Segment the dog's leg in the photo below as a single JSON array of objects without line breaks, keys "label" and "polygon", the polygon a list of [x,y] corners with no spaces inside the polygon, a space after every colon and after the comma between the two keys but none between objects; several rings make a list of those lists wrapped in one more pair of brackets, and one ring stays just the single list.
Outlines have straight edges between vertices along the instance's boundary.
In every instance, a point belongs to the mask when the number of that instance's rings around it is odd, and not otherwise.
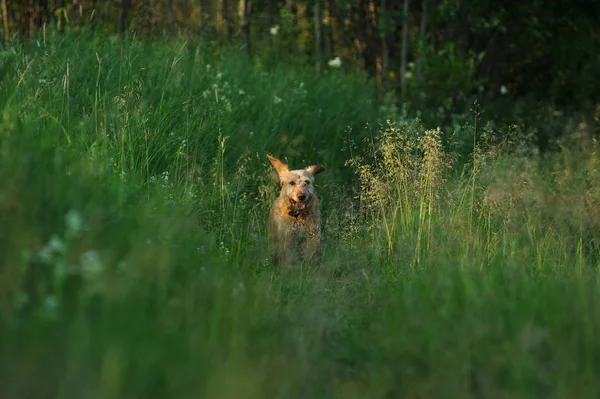
[{"label": "dog's leg", "polygon": [[307,232],[307,238],[304,244],[303,252],[303,256],[307,261],[314,258],[320,256],[321,252],[320,245],[320,236],[318,228],[314,227]]}]

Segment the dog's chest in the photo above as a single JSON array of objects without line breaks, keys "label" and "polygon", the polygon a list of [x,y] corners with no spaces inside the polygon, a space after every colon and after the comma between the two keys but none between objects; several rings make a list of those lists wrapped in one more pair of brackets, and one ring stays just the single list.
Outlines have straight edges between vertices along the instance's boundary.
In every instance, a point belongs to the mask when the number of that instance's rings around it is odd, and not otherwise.
[{"label": "dog's chest", "polygon": [[306,218],[299,217],[291,220],[289,226],[289,230],[292,237],[296,240],[301,241],[311,237],[313,232],[312,231],[313,229],[311,228],[313,224],[310,220]]}]

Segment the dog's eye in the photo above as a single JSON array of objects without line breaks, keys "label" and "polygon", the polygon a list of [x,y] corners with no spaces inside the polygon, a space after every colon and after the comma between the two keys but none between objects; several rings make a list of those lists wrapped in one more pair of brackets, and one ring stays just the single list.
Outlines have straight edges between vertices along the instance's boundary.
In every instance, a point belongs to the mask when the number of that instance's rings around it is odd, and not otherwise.
[{"label": "dog's eye", "polygon": [[289,182],[290,185],[293,186],[296,184],[295,181],[293,181]]}]

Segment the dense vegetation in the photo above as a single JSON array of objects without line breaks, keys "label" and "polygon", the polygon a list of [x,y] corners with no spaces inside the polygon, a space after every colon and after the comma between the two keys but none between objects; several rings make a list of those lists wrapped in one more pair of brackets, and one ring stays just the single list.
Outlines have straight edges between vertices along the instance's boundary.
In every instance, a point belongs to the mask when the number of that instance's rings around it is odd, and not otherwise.
[{"label": "dense vegetation", "polygon": [[347,74],[365,73],[376,80],[380,89],[386,90],[392,102],[398,98],[409,114],[419,113],[427,119],[443,117],[450,126],[453,116],[467,111],[476,98],[497,116],[504,115],[514,123],[515,113],[528,125],[537,125],[540,144],[545,148],[560,133],[560,129],[545,128],[535,115],[563,111],[592,114],[600,89],[596,73],[600,67],[600,13],[596,4],[588,1],[515,1],[397,0],[24,0],[0,0],[3,38],[7,43],[19,37],[34,37],[39,32],[54,26],[60,30],[89,28],[101,31],[132,33],[139,37],[170,37],[195,42],[207,52],[217,51],[225,44],[231,44],[269,63],[316,64],[319,71],[325,73],[338,65]]},{"label": "dense vegetation", "polygon": [[[459,80],[448,62],[424,65],[423,74],[432,73],[423,99],[409,83],[404,103],[397,100],[395,83],[370,78],[377,56],[364,64],[348,52],[343,65],[354,62],[365,71],[328,67],[320,75],[293,50],[262,51],[255,19],[253,55],[231,48],[207,27],[201,40],[155,40],[135,34],[109,35],[112,8],[93,1],[78,1],[81,10],[97,9],[98,26],[88,27],[90,13],[73,18],[73,2],[59,2],[66,11],[30,20],[14,0],[2,0],[7,31],[28,33],[26,21],[49,23],[27,41],[11,35],[0,56],[0,398],[308,397],[589,398],[600,395],[599,287],[600,175],[597,136],[600,116],[585,67],[574,81],[570,65],[554,63],[543,73],[563,68],[552,93],[533,88],[525,94],[528,73],[515,74],[522,80],[506,94],[452,95],[454,89],[468,94],[472,75]],[[293,168],[321,162],[328,170],[316,179],[324,217],[324,254],[320,262],[281,272],[270,263],[265,229],[269,206],[279,189],[266,153],[287,158]],[[191,34],[179,25],[195,14],[176,2],[151,2],[156,7],[173,5],[181,39]],[[131,6],[125,20],[132,26],[145,15],[139,1],[123,2]],[[560,106],[570,95],[579,86],[581,95],[567,107]],[[530,53],[534,58],[555,50],[556,43]],[[435,46],[451,45],[455,37],[446,33]],[[561,33],[543,19],[536,27]],[[284,33],[274,38],[302,44]],[[469,47],[457,40],[461,53]],[[29,1],[32,6],[54,2]]]}]

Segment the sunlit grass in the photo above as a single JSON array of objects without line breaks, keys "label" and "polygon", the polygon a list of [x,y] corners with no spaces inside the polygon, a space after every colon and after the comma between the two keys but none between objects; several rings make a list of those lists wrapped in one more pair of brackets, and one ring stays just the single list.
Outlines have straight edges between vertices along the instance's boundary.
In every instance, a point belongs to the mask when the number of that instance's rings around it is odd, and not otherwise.
[{"label": "sunlit grass", "polygon": [[[597,397],[600,322],[597,267],[600,200],[597,143],[584,137],[565,142],[561,153],[543,157],[533,151],[529,135],[520,128],[481,127],[477,118],[461,132],[476,138],[467,164],[449,149],[454,139],[380,106],[368,83],[332,71],[318,80],[311,70],[267,69],[259,59],[248,60],[234,53],[208,56],[191,45],[170,46],[84,34],[77,36],[68,34],[5,49],[0,60],[0,182],[0,394],[1,398],[48,397],[459,397]],[[268,210],[279,189],[264,154],[287,157],[291,164],[323,163],[328,169],[316,188],[323,204],[325,252],[322,261],[282,274],[269,261],[265,226]]]}]

